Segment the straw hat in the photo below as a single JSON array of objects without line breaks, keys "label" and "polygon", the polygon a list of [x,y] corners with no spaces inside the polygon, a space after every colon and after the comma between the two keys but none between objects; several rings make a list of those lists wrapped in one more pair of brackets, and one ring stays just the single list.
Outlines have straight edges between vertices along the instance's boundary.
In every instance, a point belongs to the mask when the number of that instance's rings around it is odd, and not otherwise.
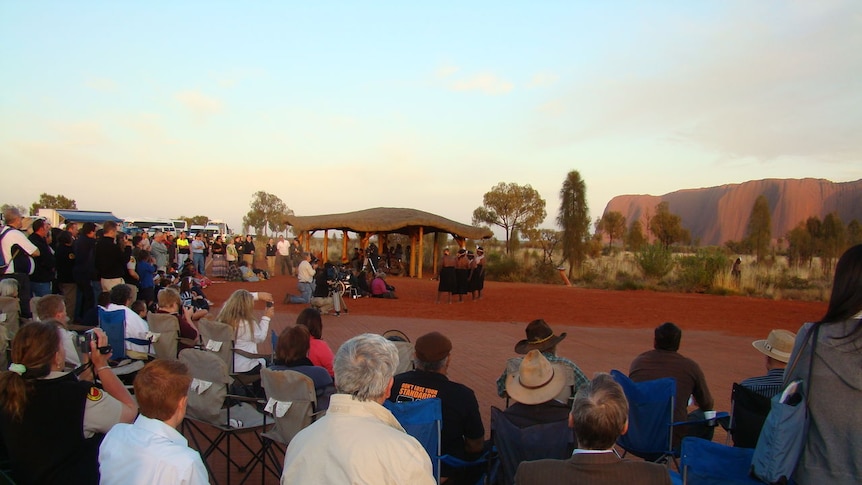
[{"label": "straw hat", "polygon": [[514,350],[519,354],[525,354],[531,350],[536,349],[540,351],[545,351],[554,347],[567,336],[566,332],[562,333],[559,336],[555,335],[550,326],[543,319],[537,319],[528,324],[525,330],[527,338],[516,343]]},{"label": "straw hat", "polygon": [[770,332],[767,339],[754,341],[752,344],[757,350],[766,355],[781,362],[788,363],[794,344],[796,335],[788,330],[778,329]]},{"label": "straw hat", "polygon": [[560,394],[566,384],[566,368],[559,364],[551,364],[539,350],[531,350],[522,360],[518,372],[508,375],[506,381],[506,391],[511,398],[520,403],[531,405],[540,404],[548,401]]}]

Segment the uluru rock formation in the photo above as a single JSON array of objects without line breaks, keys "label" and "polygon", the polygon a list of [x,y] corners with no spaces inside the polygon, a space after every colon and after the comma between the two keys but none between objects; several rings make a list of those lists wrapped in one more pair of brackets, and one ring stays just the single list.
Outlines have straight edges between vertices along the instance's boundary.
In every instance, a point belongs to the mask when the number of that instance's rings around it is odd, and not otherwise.
[{"label": "uluru rock formation", "polygon": [[766,179],[706,188],[680,190],[660,196],[646,195],[623,195],[614,197],[606,206],[605,212],[618,211],[624,215],[629,226],[634,221],[639,219],[646,229],[648,218],[655,214],[655,206],[663,201],[668,202],[670,211],[680,216],[684,227],[690,230],[693,240],[699,240],[701,245],[720,245],[730,240],[738,241],[744,238],[749,217],[756,198],[762,194],[767,198],[771,211],[772,233],[773,239],[782,238],[801,221],[815,215],[822,220],[829,213],[836,211],[845,225],[855,218],[862,223],[862,180],[836,183],[823,179]]}]

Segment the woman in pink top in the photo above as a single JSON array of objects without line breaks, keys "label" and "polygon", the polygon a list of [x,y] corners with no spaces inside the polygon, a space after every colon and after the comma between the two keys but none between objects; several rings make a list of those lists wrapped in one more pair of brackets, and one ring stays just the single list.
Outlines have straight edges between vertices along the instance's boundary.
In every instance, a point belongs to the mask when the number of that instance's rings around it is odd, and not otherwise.
[{"label": "woman in pink top", "polygon": [[330,376],[334,376],[333,365],[334,356],[332,351],[326,342],[322,340],[322,320],[320,312],[312,308],[305,308],[297,317],[296,324],[307,327],[311,336],[310,347],[308,353],[308,358],[315,366],[319,366],[326,369]]}]

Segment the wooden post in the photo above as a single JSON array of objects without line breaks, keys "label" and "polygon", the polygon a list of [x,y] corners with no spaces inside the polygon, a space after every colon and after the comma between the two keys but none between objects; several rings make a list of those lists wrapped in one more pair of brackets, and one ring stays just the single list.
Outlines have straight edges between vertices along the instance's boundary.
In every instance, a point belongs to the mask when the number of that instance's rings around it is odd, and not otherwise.
[{"label": "wooden post", "polygon": [[418,262],[418,269],[417,274],[419,279],[422,279],[423,275],[424,251],[424,227],[420,225],[419,230],[419,239]]},{"label": "wooden post", "polygon": [[342,238],[342,255],[341,260],[343,264],[349,262],[348,249],[348,231],[343,229]]},{"label": "wooden post", "polygon": [[325,263],[329,260],[328,255],[328,229],[327,229],[324,232],[323,245],[322,258]]},{"label": "wooden post", "polygon": [[439,247],[439,239],[438,237],[440,233],[436,232],[434,236],[433,249],[433,259],[432,257],[433,265],[433,274],[436,276],[438,273],[438,269]]},{"label": "wooden post", "polygon": [[410,268],[409,272],[409,276],[415,276],[414,270],[416,261],[416,241],[415,232],[411,231],[410,235],[411,245]]}]

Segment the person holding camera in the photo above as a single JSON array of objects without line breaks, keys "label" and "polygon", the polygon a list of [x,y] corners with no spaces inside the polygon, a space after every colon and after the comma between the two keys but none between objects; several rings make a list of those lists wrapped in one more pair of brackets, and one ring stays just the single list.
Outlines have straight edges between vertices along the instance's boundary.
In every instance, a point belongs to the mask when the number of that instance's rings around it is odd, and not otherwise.
[{"label": "person holding camera", "polygon": [[[269,335],[269,325],[274,313],[272,294],[265,292],[250,292],[240,288],[234,292],[224,304],[216,320],[229,325],[234,329],[235,337],[235,349],[243,352],[234,352],[234,361],[233,372],[247,374],[258,374],[261,368],[266,366],[266,361],[261,358],[247,357],[241,353],[258,354],[258,343],[264,342]],[[266,308],[264,314],[258,322],[255,317],[253,305],[256,300],[266,301]]]},{"label": "person holding camera", "polygon": [[[98,452],[101,436],[118,423],[131,423],[137,415],[137,406],[127,390],[107,365],[112,353],[105,334],[99,329],[90,330],[81,340],[84,365],[80,378],[64,371],[66,357],[60,325],[56,320],[36,321],[24,325],[15,336],[12,347],[12,363],[7,371],[0,373],[0,428],[10,457],[12,476],[16,483],[69,483],[72,478],[77,483],[98,483]],[[95,381],[102,381],[98,388]]]}]

